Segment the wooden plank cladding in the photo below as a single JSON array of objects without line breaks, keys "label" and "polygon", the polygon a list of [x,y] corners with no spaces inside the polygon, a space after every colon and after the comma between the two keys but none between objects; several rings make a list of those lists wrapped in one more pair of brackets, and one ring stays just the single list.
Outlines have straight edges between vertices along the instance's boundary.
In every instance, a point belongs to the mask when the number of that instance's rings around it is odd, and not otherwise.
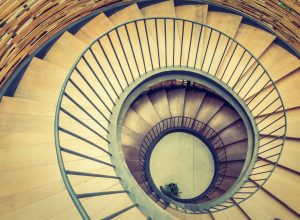
[{"label": "wooden plank cladding", "polygon": [[300,1],[296,0],[247,0],[243,1],[227,0],[213,0],[213,2],[223,5],[225,5],[245,13],[251,17],[255,18],[270,27],[281,37],[288,43],[292,46],[299,52],[300,50]]},{"label": "wooden plank cladding", "polygon": [[[55,34],[72,23],[102,7],[122,1],[120,0],[50,0],[2,0],[0,3],[0,89],[5,83],[20,63]],[[222,5],[228,6],[245,13],[272,27],[276,33],[290,44],[298,51],[300,51],[300,30],[299,26],[300,22],[300,2],[297,0],[249,0],[242,1],[226,0],[213,0],[212,2]]]},{"label": "wooden plank cladding", "polygon": [[5,0],[0,2],[0,84],[0,88],[2,88],[4,84],[19,64],[29,55],[59,31],[83,17],[100,8],[121,1],[119,0],[83,0],[79,1],[67,0],[22,0],[18,1],[14,0]]}]

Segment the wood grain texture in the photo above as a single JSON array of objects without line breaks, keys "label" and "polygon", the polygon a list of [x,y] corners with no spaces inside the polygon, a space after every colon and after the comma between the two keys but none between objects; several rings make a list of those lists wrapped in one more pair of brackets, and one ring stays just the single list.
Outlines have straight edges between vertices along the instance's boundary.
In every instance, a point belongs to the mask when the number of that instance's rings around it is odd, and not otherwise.
[{"label": "wood grain texture", "polygon": [[[79,1],[65,0],[55,0],[51,1],[45,0],[22,0],[18,1],[14,0],[4,0],[0,2],[0,89],[5,83],[20,63],[27,57],[35,51],[49,39],[61,30],[78,20],[102,7],[120,2],[122,0],[83,0]],[[243,1],[225,0],[213,0],[212,2],[222,5],[227,6],[245,13],[251,17],[255,18],[271,27],[277,34],[285,40],[297,50],[300,51],[300,30],[299,26],[300,14],[300,2],[296,0],[280,0],[289,8],[286,9],[280,6],[276,0],[263,1],[261,0],[247,0]]]}]

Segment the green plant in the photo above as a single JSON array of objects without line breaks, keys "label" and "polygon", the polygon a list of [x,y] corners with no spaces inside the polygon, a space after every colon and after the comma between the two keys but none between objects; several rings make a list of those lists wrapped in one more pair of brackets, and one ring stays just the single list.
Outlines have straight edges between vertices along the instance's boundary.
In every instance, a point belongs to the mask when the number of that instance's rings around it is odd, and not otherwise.
[{"label": "green plant", "polygon": [[170,184],[166,184],[163,188],[163,191],[169,196],[175,197],[179,198],[181,193],[179,190],[178,185],[175,183],[168,183]]}]

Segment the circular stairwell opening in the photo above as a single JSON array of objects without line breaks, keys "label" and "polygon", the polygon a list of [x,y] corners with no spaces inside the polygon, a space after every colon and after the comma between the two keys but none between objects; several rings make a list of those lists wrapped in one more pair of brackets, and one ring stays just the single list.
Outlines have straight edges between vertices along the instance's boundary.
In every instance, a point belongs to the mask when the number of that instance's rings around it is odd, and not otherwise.
[{"label": "circular stairwell opening", "polygon": [[[119,113],[115,115],[118,129],[113,131],[112,138],[118,133],[117,139],[109,138],[113,141],[117,140],[129,173],[145,193],[156,203],[163,208],[169,207],[188,210],[192,213],[200,212],[225,201],[231,193],[234,193],[237,187],[241,182],[244,173],[248,171],[253,151],[252,146],[253,138],[249,120],[241,108],[242,104],[240,100],[224,87],[208,77],[193,72],[172,70],[150,74],[144,80],[128,91],[116,109]],[[159,150],[159,139],[163,142],[173,135],[168,130],[174,128],[185,132],[192,131],[205,137],[206,142],[190,136],[202,152],[198,158],[194,151],[193,156],[203,167],[195,169],[195,163],[193,170],[188,167],[177,166],[180,161],[188,165],[190,159],[182,160],[190,156],[181,154],[173,158],[169,156],[170,152]],[[182,193],[179,198],[170,197],[160,188],[169,183],[176,183]],[[152,143],[158,148],[153,153],[153,157],[156,153],[158,158],[152,157],[151,162],[146,159]],[[179,143],[177,149],[185,145],[177,141]],[[163,164],[167,161],[169,162],[170,168]],[[153,174],[153,182],[147,173]],[[213,146],[211,150],[208,146],[207,142]],[[178,173],[178,177],[174,176],[174,171]],[[196,171],[197,175],[190,174]],[[185,185],[187,182],[191,186]],[[217,155],[215,159],[213,154]],[[186,148],[191,149],[191,146]]]},{"label": "circular stairwell opening", "polygon": [[[122,148],[126,163],[132,175],[143,190],[152,198],[166,204],[176,202],[186,207],[192,204],[203,204],[221,197],[229,191],[237,182],[244,168],[248,147],[248,137],[247,130],[241,116],[229,102],[225,100],[223,96],[204,84],[193,81],[177,78],[178,79],[161,80],[141,90],[139,95],[131,101],[123,122],[121,137]],[[164,190],[165,185],[176,183],[181,196],[173,196]]]},{"label": "circular stairwell opening", "polygon": [[207,145],[199,138],[189,133],[177,131],[165,135],[157,142],[152,151],[149,160],[149,173],[151,176],[154,183],[158,188],[163,187],[171,183],[176,183],[180,192],[179,199],[192,199],[199,196],[204,193],[211,184],[215,175],[215,157]]}]

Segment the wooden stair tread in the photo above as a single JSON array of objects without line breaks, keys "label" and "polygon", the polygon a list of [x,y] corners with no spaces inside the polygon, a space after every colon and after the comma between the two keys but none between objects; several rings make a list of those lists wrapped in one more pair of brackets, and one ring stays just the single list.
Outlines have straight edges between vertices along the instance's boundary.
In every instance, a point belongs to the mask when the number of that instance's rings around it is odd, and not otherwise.
[{"label": "wooden stair tread", "polygon": [[44,60],[56,65],[62,68],[69,70],[73,66],[75,62],[78,58],[81,53],[82,53],[86,46],[85,44],[73,35],[67,32],[65,32],[55,43],[48,52],[44,58]]},{"label": "wooden stair tread", "polygon": [[172,117],[181,116],[183,115],[184,106],[185,94],[185,89],[170,89],[172,90],[167,90],[167,94],[169,106]]},{"label": "wooden stair tread", "polygon": [[124,8],[118,11],[109,17],[109,21],[110,19],[114,24],[116,26],[128,21],[135,20],[142,18],[143,16],[138,7],[136,3],[135,4],[131,4],[131,5]]},{"label": "wooden stair tread", "polygon": [[141,9],[141,11],[144,17],[176,17],[176,15],[173,1],[171,0],[169,1],[165,1],[148,6]]},{"label": "wooden stair tread", "polygon": [[287,209],[273,198],[270,196],[265,192],[261,190],[257,191],[252,197],[240,204],[240,206],[247,214],[250,218],[255,219],[263,219],[270,218],[268,219],[278,218],[282,219],[286,218],[291,219],[297,219],[298,217],[296,216]]},{"label": "wooden stair tread", "polygon": [[147,95],[145,95],[137,100],[131,107],[149,124],[152,126],[154,126],[159,122],[162,120],[160,118],[156,111]]},{"label": "wooden stair tread", "polygon": [[113,26],[112,22],[108,19],[104,13],[102,13],[98,15],[86,24],[74,35],[80,39],[84,39],[81,37],[84,34],[93,40],[100,36],[109,30],[113,28]]},{"label": "wooden stair tread", "polygon": [[199,111],[197,115],[197,120],[198,120],[204,123],[207,123],[222,106],[224,103],[224,101],[218,98],[213,97],[209,96],[205,96]]},{"label": "wooden stair tread", "polygon": [[182,6],[177,6],[175,7],[176,13],[177,18],[180,18],[189,20],[201,23],[202,24],[206,24],[207,15],[208,11],[208,5],[180,5]]},{"label": "wooden stair tread", "polygon": [[195,118],[204,99],[206,93],[192,90],[187,90],[186,92],[185,99],[184,110],[184,114],[182,114],[186,117]]},{"label": "wooden stair tread", "polygon": [[[272,43],[276,37],[269,33],[258,28],[242,23],[239,28],[236,34],[235,39],[238,43],[245,47],[255,58],[259,58],[262,54]],[[234,49],[236,45],[235,43],[231,44],[225,56],[221,66],[218,72],[218,76],[224,75],[224,81],[227,82],[230,78],[230,86],[234,85],[239,78],[241,74],[243,74],[245,66],[248,68],[254,63],[253,59],[248,63],[251,54],[245,53],[243,57],[244,49],[239,46],[236,50]],[[243,58],[240,60],[241,56]],[[239,64],[237,68],[235,67]],[[234,75],[231,77],[232,73]]]},{"label": "wooden stair tread", "polygon": [[[300,106],[298,102],[300,93],[299,88],[300,70],[297,70],[292,73],[281,79],[275,83],[277,89],[282,99],[284,106],[286,110],[298,107]],[[262,115],[265,115],[271,113],[277,109],[281,104],[279,100],[274,104],[272,106],[268,107],[271,101],[275,100],[279,96],[275,91],[271,91],[273,88],[273,86],[270,86],[265,89],[261,91],[253,101],[248,105],[250,109],[254,107],[259,104],[259,106],[254,110],[253,114],[256,115],[263,110]],[[246,100],[249,101],[255,96],[253,95]],[[264,97],[267,97],[267,99],[263,101]],[[281,108],[276,111],[282,110]]]},{"label": "wooden stair tread", "polygon": [[166,92],[165,90],[161,90],[161,91],[156,92],[149,95],[149,99],[150,99],[153,105],[161,119],[165,119],[171,117],[170,109],[169,108],[169,104]]},{"label": "wooden stair tread", "polygon": [[[280,127],[280,126],[284,125],[284,118],[279,118],[284,115],[283,114],[282,112],[278,112],[273,114],[265,120],[261,122],[258,126],[258,129],[265,129],[259,133],[262,133],[260,134],[269,135],[272,131],[272,135],[275,136],[281,135],[283,134],[283,130],[284,128],[278,130],[274,132],[273,131]],[[286,111],[286,115],[288,128],[287,130],[286,137],[297,138],[298,138],[300,134],[299,135],[300,130],[299,128],[300,124],[299,122],[300,118],[299,116],[300,108],[294,108],[296,109],[291,109]],[[260,116],[255,119],[259,121],[266,117],[267,116]],[[267,127],[270,123],[274,123],[271,126]],[[274,121],[277,120],[276,122]]]}]

